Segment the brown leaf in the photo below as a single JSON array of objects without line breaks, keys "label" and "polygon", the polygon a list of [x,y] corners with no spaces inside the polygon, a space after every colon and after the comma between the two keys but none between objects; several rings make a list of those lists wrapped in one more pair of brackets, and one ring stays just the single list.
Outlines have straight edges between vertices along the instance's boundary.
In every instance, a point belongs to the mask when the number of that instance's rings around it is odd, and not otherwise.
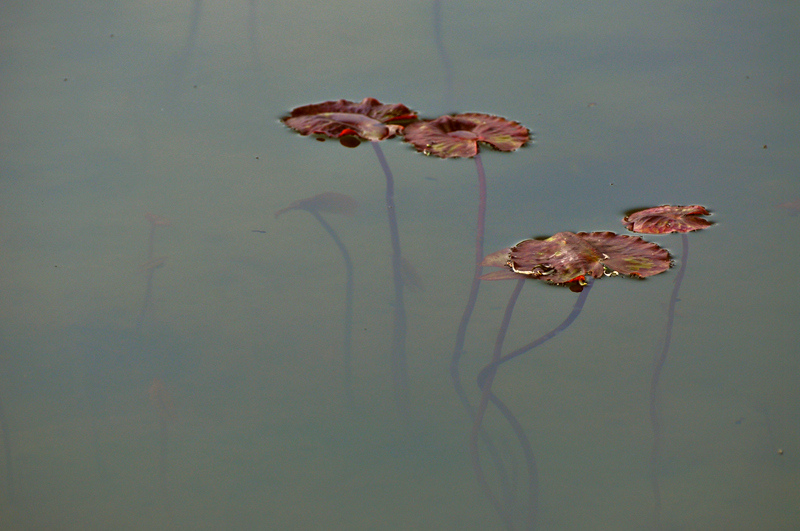
[{"label": "brown leaf", "polygon": [[539,279],[553,284],[575,286],[583,285],[587,276],[598,277],[620,274],[643,278],[666,271],[671,265],[670,255],[666,250],[639,237],[615,234],[611,232],[576,233],[560,232],[544,240],[525,240],[512,247],[488,255],[482,262],[482,266],[503,267],[507,269],[484,274],[481,278],[485,280],[500,280],[524,277]]},{"label": "brown leaf", "polygon": [[699,205],[683,206],[662,205],[657,207],[649,208],[628,214],[623,220],[623,224],[632,232],[652,234],[683,233],[704,229],[712,225],[713,223],[699,216],[708,216],[710,212],[704,207]]},{"label": "brown leaf", "polygon": [[289,116],[282,118],[283,123],[303,135],[320,135],[324,137],[339,139],[348,147],[353,147],[359,143],[355,139],[366,141],[379,141],[396,136],[402,130],[404,123],[418,119],[415,113],[402,104],[383,104],[373,98],[365,98],[359,103],[346,100],[330,101],[298,107],[292,110]]},{"label": "brown leaf", "polygon": [[531,140],[529,130],[518,123],[498,116],[476,113],[466,113],[455,115],[448,115],[429,121],[420,121],[408,125],[403,132],[404,140],[410,143],[419,151],[427,155],[433,155],[443,158],[474,157],[478,152],[478,142],[485,143],[497,150],[509,152],[517,150]]}]

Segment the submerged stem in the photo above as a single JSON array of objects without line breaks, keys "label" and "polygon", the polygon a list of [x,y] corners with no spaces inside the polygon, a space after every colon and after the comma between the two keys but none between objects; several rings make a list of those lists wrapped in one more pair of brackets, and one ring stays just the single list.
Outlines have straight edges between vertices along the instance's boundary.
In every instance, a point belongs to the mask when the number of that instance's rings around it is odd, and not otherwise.
[{"label": "submerged stem", "polygon": [[591,278],[578,297],[569,315],[556,327],[539,338],[519,348],[504,356],[500,355],[515,303],[525,281],[520,279],[508,302],[502,323],[496,341],[492,361],[483,368],[477,378],[478,385],[482,392],[481,399],[476,414],[470,441],[470,449],[475,470],[479,485],[498,513],[508,526],[506,511],[502,511],[496,497],[491,491],[481,468],[477,445],[477,438],[488,400],[493,403],[508,422],[519,442],[524,455],[528,472],[528,495],[527,528],[534,527],[538,505],[538,473],[533,452],[528,438],[519,422],[508,407],[492,392],[491,387],[498,368],[501,364],[525,353],[553,338],[567,328],[581,312],[593,283]]},{"label": "submerged stem", "polygon": [[407,325],[403,294],[402,261],[399,232],[394,201],[394,182],[392,174],[381,148],[378,142],[372,140],[371,144],[375,152],[386,178],[386,203],[392,247],[392,274],[395,297],[394,306],[394,320],[390,356],[390,360],[396,400],[402,414],[408,415],[410,411],[409,399],[407,363],[405,350]]},{"label": "submerged stem", "polygon": [[486,207],[487,195],[485,174],[480,156],[478,153],[474,158],[476,163],[478,178],[479,197],[476,232],[475,249],[475,264],[472,283],[465,308],[457,331],[454,349],[451,357],[450,372],[452,382],[463,405],[472,417],[473,413],[472,407],[467,398],[461,382],[459,365],[461,356],[463,352],[468,325],[475,307],[481,281],[480,279],[483,269],[481,265],[484,253],[483,245],[484,241]]},{"label": "submerged stem", "polygon": [[659,402],[658,397],[658,385],[661,372],[665,364],[670,346],[673,326],[675,309],[681,284],[687,267],[689,250],[688,245],[688,237],[686,233],[682,233],[682,263],[675,279],[668,310],[668,318],[665,331],[664,341],[661,351],[655,356],[653,373],[651,379],[649,413],[653,435],[650,464],[651,484],[654,500],[654,514],[656,527],[660,527],[661,497],[657,469],[660,454],[661,434],[661,428],[658,413]]},{"label": "submerged stem", "polygon": [[[475,307],[481,281],[480,277],[483,271],[481,264],[484,254],[484,243],[487,191],[485,173],[479,152],[474,158],[476,166],[478,181],[478,206],[475,243],[475,264],[471,286],[466,305],[457,331],[454,349],[451,356],[450,375],[455,391],[471,422],[475,422],[475,411],[464,390],[460,375],[460,359],[463,352],[468,325]],[[509,482],[509,478],[502,459],[492,439],[481,427],[479,435],[493,464],[503,491],[505,499],[513,498],[513,489]],[[499,501],[495,508],[500,513]],[[510,522],[509,517],[505,517],[506,522]]]},{"label": "submerged stem", "polygon": [[513,527],[509,514],[503,508],[500,502],[491,490],[480,463],[480,457],[478,449],[478,438],[481,431],[482,422],[491,391],[491,385],[496,372],[496,363],[500,358],[505,337],[517,299],[525,283],[525,279],[519,279],[514,290],[509,298],[495,343],[491,364],[494,368],[487,376],[481,386],[482,393],[474,417],[473,425],[469,441],[470,454],[477,481],[485,496],[490,502],[497,513],[509,527]]},{"label": "submerged stem", "polygon": [[578,316],[581,312],[592,286],[594,282],[591,276],[576,300],[572,310],[565,320],[553,329],[535,340],[521,347],[502,357],[495,363],[487,365],[479,374],[478,379],[478,383],[479,387],[483,387],[483,381],[488,377],[489,371],[496,369],[500,365],[523,354],[524,354],[553,338],[566,329]]}]

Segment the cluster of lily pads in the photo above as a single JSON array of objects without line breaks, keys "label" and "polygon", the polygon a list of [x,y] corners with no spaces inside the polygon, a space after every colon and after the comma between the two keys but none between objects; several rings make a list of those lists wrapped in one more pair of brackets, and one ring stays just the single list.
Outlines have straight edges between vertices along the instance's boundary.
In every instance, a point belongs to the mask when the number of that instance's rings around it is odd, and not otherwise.
[{"label": "cluster of lily pads", "polygon": [[[505,484],[506,473],[491,441],[481,426],[487,403],[492,402],[513,428],[523,450],[528,470],[529,508],[527,522],[532,526],[536,510],[536,467],[527,437],[511,411],[491,390],[492,381],[500,365],[531,350],[565,330],[580,313],[593,279],[621,275],[641,279],[665,272],[673,265],[670,253],[665,249],[640,237],[609,232],[560,232],[546,239],[529,239],[484,256],[483,245],[486,205],[486,180],[479,149],[481,144],[502,152],[513,152],[531,142],[531,132],[519,123],[497,116],[478,113],[462,113],[424,120],[403,104],[383,104],[372,97],[358,102],[339,100],[297,107],[282,122],[304,136],[313,136],[319,140],[336,139],[344,146],[352,148],[368,141],[373,146],[387,180],[387,211],[392,239],[395,295],[395,325],[392,343],[392,366],[401,406],[407,401],[407,375],[405,371],[405,318],[400,243],[393,197],[393,177],[378,142],[399,136],[422,154],[444,158],[474,158],[477,167],[479,196],[475,250],[475,267],[468,300],[458,328],[450,365],[451,378],[457,394],[473,423],[470,441],[470,451],[477,479],[484,494],[509,527],[514,527],[510,517],[513,512],[502,499],[513,498],[512,488]],[[481,280],[519,280],[508,302],[491,360],[479,374],[477,380],[482,396],[474,408],[460,384],[459,361],[464,351],[466,333],[476,302]],[[667,330],[662,350],[657,357],[651,384],[650,410],[654,439],[651,463],[654,478],[658,453],[659,427],[656,414],[656,391],[659,373],[664,364],[669,346],[675,303],[688,256],[686,233],[708,227],[711,223],[702,217],[710,214],[705,207],[697,205],[683,206],[664,205],[629,213],[622,221],[629,231],[644,234],[683,233],[683,261],[672,293]],[[561,324],[537,339],[503,356],[503,342],[517,298],[526,279],[535,279],[581,292],[571,313]],[[496,496],[489,486],[479,460],[478,438],[483,441],[495,464],[504,496]],[[323,195],[294,203],[278,213],[293,209],[310,210],[318,219],[319,197],[325,197],[330,204],[330,195]],[[660,504],[658,481],[653,479],[653,488],[657,511]],[[500,268],[483,275],[483,267]]]},{"label": "cluster of lily pads", "polygon": [[433,120],[420,119],[416,112],[401,104],[383,104],[374,98],[364,98],[360,103],[342,99],[297,107],[281,121],[302,135],[314,135],[318,140],[335,139],[347,147],[356,147],[363,141],[383,141],[400,135],[422,153],[443,158],[472,157],[478,153],[478,142],[482,142],[499,151],[515,151],[530,141],[530,132],[518,123],[496,116],[478,113],[468,113],[443,116]]},{"label": "cluster of lily pads", "polygon": [[[442,158],[473,157],[479,156],[479,144],[485,144],[498,151],[513,152],[530,142],[531,136],[528,129],[516,122],[497,116],[478,113],[467,113],[441,116],[435,119],[420,119],[416,113],[402,104],[384,104],[373,98],[365,98],[360,103],[342,99],[298,107],[282,120],[284,124],[303,135],[311,135],[320,140],[335,139],[347,147],[356,147],[363,141],[376,142],[400,136],[421,153]],[[619,235],[608,231],[588,233],[561,232],[543,240],[526,240],[510,248],[498,251],[478,260],[481,266],[501,267],[506,270],[482,275],[483,280],[511,279],[524,275],[579,291],[589,275],[595,278],[619,274],[642,278],[661,273],[670,267],[669,252],[638,237]],[[666,205],[627,216],[626,223],[631,231],[643,233],[684,232],[706,227],[710,223],[697,216],[709,214],[702,206],[672,206]]]},{"label": "cluster of lily pads", "polygon": [[476,247],[475,273],[470,298],[457,336],[455,353],[461,351],[468,321],[475,303],[483,253],[483,239],[486,197],[485,175],[479,154],[479,142],[499,151],[515,151],[530,141],[530,132],[520,124],[498,116],[476,113],[446,115],[433,120],[421,120],[417,113],[402,104],[384,104],[373,98],[364,98],[360,103],[342,99],[297,107],[281,120],[284,124],[305,136],[312,136],[318,140],[337,139],[343,146],[353,148],[367,141],[372,145],[386,178],[386,203],[392,247],[392,273],[395,296],[393,333],[390,358],[397,399],[402,409],[408,408],[408,380],[405,357],[406,324],[403,297],[403,260],[393,195],[395,181],[378,142],[400,136],[422,153],[443,158],[469,157],[475,159],[479,181],[479,205]]}]

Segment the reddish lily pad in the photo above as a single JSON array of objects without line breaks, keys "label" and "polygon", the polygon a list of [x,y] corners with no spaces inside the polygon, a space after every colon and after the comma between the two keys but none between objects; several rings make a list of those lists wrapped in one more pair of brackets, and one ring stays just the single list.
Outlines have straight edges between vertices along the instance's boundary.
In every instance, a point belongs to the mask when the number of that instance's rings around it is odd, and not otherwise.
[{"label": "reddish lily pad", "polygon": [[298,200],[293,202],[289,206],[279,210],[275,214],[276,218],[286,212],[293,210],[300,210],[330,213],[336,213],[346,215],[352,215],[358,205],[357,201],[348,195],[334,192],[324,192],[311,197]]},{"label": "reddish lily pad", "polygon": [[485,280],[496,280],[526,277],[540,279],[547,282],[560,285],[583,284],[586,276],[599,277],[620,274],[642,278],[661,273],[670,268],[671,262],[669,252],[655,244],[634,236],[620,235],[610,232],[575,233],[561,232],[544,240],[525,240],[510,248],[489,255],[482,261],[483,266],[506,267],[506,271],[497,271],[481,276]]},{"label": "reddish lily pad", "polygon": [[359,103],[346,100],[330,101],[298,107],[292,110],[290,115],[282,119],[285,125],[295,130],[302,135],[316,135],[321,138],[327,137],[337,139],[346,147],[355,147],[362,141],[379,141],[394,137],[402,131],[404,124],[417,119],[417,114],[401,104],[383,104],[373,98],[365,98]]},{"label": "reddish lily pad", "polygon": [[672,264],[669,252],[655,243],[649,242],[637,236],[619,235],[609,231],[588,233],[582,232],[577,234],[603,254],[602,262],[607,274],[620,274],[638,278],[643,278],[659,274],[669,269]]},{"label": "reddish lily pad", "polygon": [[627,229],[633,232],[651,234],[684,233],[704,229],[712,225],[713,223],[699,216],[709,216],[709,211],[704,207],[699,205],[683,206],[662,205],[657,207],[649,208],[629,214],[622,220]]},{"label": "reddish lily pad", "polygon": [[434,155],[441,158],[474,157],[478,152],[478,141],[487,144],[496,150],[510,152],[518,149],[530,141],[530,131],[518,123],[498,116],[476,113],[466,113],[454,115],[446,115],[430,121],[420,121],[409,124],[403,132],[404,140],[412,144],[416,150],[428,155]]}]

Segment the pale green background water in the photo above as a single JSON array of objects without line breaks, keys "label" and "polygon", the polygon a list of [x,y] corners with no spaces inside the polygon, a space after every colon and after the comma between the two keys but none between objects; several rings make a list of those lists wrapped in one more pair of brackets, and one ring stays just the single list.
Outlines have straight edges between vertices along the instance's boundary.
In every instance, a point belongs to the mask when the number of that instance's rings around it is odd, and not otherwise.
[{"label": "pale green background water", "polygon": [[[383,176],[368,145],[353,150],[294,136],[276,120],[294,106],[338,98],[401,102],[431,118],[448,111],[498,113],[534,130],[537,144],[514,154],[484,152],[489,191],[486,251],[562,230],[623,230],[618,220],[626,209],[668,203],[705,205],[714,211],[714,228],[690,236],[691,255],[661,386],[664,441],[660,468],[665,529],[796,529],[800,522],[800,417],[797,253],[800,219],[778,205],[800,199],[800,42],[796,2],[442,2],[442,38],[452,63],[453,91],[449,99],[434,38],[432,2],[206,2],[10,1],[0,6],[0,392],[11,444],[15,496],[0,484],[0,527],[40,529],[268,528],[279,529],[497,529],[503,525],[477,488],[466,447],[469,427],[447,375],[453,340],[471,279],[477,186],[473,161],[431,160],[394,141],[383,146],[397,181],[397,204],[404,255],[418,268],[426,290],[407,294],[409,371],[417,431],[408,437],[393,401],[388,360],[393,301]],[[594,287],[583,313],[566,333],[500,372],[494,386],[527,429],[538,463],[541,529],[644,529],[650,525],[653,507],[649,478],[650,428],[647,409],[650,375],[676,270],[644,282],[605,278]],[[274,220],[273,212],[297,199],[330,190],[353,195],[362,205],[354,218],[329,217],[356,259],[354,379],[358,412],[343,407],[341,350],[344,271],[335,247],[311,216],[297,211]],[[473,377],[488,358],[512,282],[483,284],[461,369],[472,399],[477,399]],[[522,294],[507,341],[509,348],[529,341],[561,321],[576,296],[531,282]],[[155,254],[169,259],[154,275],[153,304],[137,344],[134,326],[144,295],[149,211],[168,218],[173,226],[156,232]],[[165,486],[159,486],[159,420],[147,392],[153,377],[161,378],[175,402]],[[487,421],[501,448],[519,455],[509,429],[492,412]],[[194,45],[187,45],[191,11],[202,5]],[[679,256],[679,237],[653,238]]]}]

